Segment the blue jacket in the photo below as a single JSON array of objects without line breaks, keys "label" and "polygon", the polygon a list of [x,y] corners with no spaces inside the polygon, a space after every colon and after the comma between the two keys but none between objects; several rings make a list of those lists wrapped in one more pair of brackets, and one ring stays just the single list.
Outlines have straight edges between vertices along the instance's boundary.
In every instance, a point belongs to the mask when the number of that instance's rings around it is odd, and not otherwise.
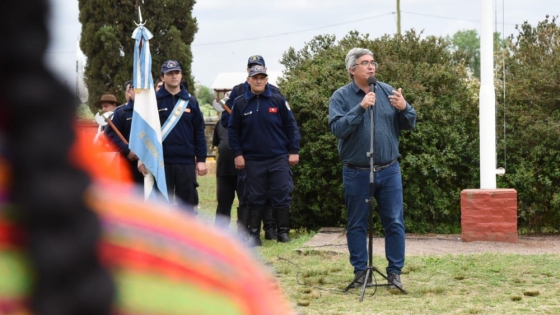
[{"label": "blue jacket", "polygon": [[[241,95],[245,93],[250,87],[248,81],[244,81],[246,82],[234,86],[230,93],[229,98],[226,102],[226,104],[230,109],[233,108],[234,100]],[[220,121],[223,127],[227,129],[229,121],[230,114],[224,110],[221,116]],[[267,87],[269,87],[272,93],[281,94],[280,90],[275,86],[271,84],[267,83]]]},{"label": "blue jacket", "polygon": [[[235,157],[243,155],[245,159],[250,160],[266,159],[289,154],[298,154],[300,134],[296,121],[283,96],[272,93],[268,84],[264,91],[258,95],[253,94],[250,88],[246,89],[245,94],[241,97],[235,99],[228,126],[228,137],[229,145]],[[272,100],[272,97],[276,97],[278,101]],[[239,105],[245,103],[245,107]]]},{"label": "blue jacket", "polygon": [[[129,102],[116,108],[113,115],[111,119],[116,128],[120,131],[124,138],[128,141],[130,136],[134,102],[130,99]],[[123,156],[127,156],[130,152],[128,145],[123,142],[110,126],[106,126],[105,130],[104,132],[115,145],[119,151]]]},{"label": "blue jacket", "polygon": [[188,93],[183,85],[181,85],[181,91],[175,95],[170,94],[165,88],[162,88],[156,93],[160,122],[162,126],[172,112],[179,98],[188,100],[188,104],[180,119],[163,142],[164,163],[181,164],[195,164],[195,156],[197,162],[205,162],[207,155],[207,146],[205,136],[205,125],[202,113],[196,98]]}]

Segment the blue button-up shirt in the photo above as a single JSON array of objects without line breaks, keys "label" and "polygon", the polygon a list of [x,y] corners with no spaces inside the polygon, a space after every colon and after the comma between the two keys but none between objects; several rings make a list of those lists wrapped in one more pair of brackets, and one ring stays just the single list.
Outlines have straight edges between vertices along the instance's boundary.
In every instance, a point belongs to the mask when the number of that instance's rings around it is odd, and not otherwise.
[{"label": "blue button-up shirt", "polygon": [[400,111],[391,105],[388,96],[392,95],[393,87],[382,82],[378,82],[375,89],[376,101],[373,110],[365,110],[359,105],[366,93],[353,82],[338,89],[331,97],[329,104],[329,128],[338,139],[338,151],[342,162],[369,168],[370,158],[367,153],[371,150],[371,115],[374,114],[374,139],[373,156],[375,165],[385,165],[400,157],[398,146],[400,131],[414,129],[416,122],[416,113],[413,107],[407,103],[406,108]]}]

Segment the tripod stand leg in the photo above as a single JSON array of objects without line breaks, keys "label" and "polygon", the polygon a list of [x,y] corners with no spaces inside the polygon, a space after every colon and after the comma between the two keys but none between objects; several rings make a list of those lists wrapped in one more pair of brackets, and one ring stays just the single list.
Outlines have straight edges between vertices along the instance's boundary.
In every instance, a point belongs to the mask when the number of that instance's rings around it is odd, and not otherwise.
[{"label": "tripod stand leg", "polygon": [[355,276],[352,282],[348,285],[344,291],[345,292],[352,288],[357,288],[361,287],[365,288],[367,286],[371,286],[371,281],[369,281],[371,278],[372,273],[367,269],[363,271],[362,271],[355,275]]},{"label": "tripod stand leg", "polygon": [[371,272],[370,268],[369,267],[366,271],[364,281],[362,288],[362,290],[359,301],[362,302],[364,297],[368,281],[372,275]]}]

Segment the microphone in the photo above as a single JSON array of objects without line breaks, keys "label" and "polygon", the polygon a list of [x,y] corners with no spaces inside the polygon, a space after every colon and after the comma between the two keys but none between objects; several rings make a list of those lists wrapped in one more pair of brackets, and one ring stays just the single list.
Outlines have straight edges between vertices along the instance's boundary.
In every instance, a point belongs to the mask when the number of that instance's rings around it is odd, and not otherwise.
[{"label": "microphone", "polygon": [[377,84],[377,80],[375,76],[370,76],[367,81],[368,81],[369,86],[370,88],[370,92],[374,92],[376,84]]}]

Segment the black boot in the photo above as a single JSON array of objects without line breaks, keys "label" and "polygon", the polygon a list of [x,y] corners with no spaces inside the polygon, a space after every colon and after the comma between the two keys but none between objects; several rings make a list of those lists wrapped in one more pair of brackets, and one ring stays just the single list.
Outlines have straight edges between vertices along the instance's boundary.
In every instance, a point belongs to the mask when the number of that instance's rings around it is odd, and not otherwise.
[{"label": "black boot", "polygon": [[264,209],[263,218],[263,227],[265,234],[265,239],[269,240],[273,240],[277,239],[276,229],[275,225],[274,214],[274,210],[271,205],[266,205]]},{"label": "black boot", "polygon": [[262,242],[260,238],[262,213],[264,212],[264,208],[250,208],[249,211],[250,215],[249,222],[249,246],[255,247],[256,246],[262,246]]},{"label": "black boot", "polygon": [[249,230],[248,232],[249,222],[249,212],[246,206],[241,206],[237,208],[237,233],[242,237],[240,238],[245,239],[247,237]]},{"label": "black boot", "polygon": [[285,208],[279,208],[275,209],[276,215],[276,220],[278,228],[277,233],[277,241],[280,242],[290,242],[289,233],[290,230],[289,225],[289,208],[287,207]]}]

